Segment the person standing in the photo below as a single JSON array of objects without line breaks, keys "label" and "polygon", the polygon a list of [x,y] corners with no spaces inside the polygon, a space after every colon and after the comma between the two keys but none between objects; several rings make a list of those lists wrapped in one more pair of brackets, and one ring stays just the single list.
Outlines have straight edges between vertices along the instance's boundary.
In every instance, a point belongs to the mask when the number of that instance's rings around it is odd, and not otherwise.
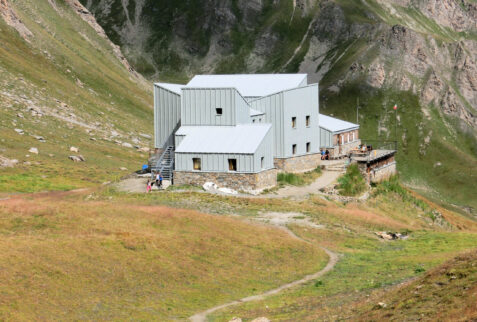
[{"label": "person standing", "polygon": [[159,188],[163,188],[162,187],[163,178],[162,173],[159,173]]},{"label": "person standing", "polygon": [[156,184],[156,185],[158,188],[159,190],[160,186],[160,175],[158,171],[156,174],[155,180]]}]

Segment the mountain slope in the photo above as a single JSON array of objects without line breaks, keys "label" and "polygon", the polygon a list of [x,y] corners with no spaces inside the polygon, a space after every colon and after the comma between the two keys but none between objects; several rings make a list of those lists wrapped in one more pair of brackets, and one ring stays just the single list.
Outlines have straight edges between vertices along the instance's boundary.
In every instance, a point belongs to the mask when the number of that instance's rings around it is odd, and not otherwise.
[{"label": "mountain slope", "polygon": [[[473,184],[477,181],[477,4],[472,0],[454,1],[365,0],[359,1],[329,0],[316,2],[303,0],[261,1],[213,1],[193,0],[175,3],[144,0],[81,0],[91,11],[113,41],[119,45],[135,67],[150,78],[172,81],[185,81],[195,73],[278,72],[307,72],[311,81],[319,81],[321,90],[321,111],[356,122],[356,102],[359,97],[361,109],[359,122],[362,127],[362,138],[378,140],[395,140],[397,135],[400,146],[398,169],[407,183],[432,197],[472,208],[477,208]],[[397,127],[391,109],[395,103],[399,106]]]},{"label": "mountain slope", "polygon": [[[130,69],[109,40],[98,32],[99,25],[94,28],[78,15],[84,9],[76,0],[12,1],[1,0],[2,16],[0,20],[0,106],[1,110],[0,153],[4,161],[0,167],[0,191],[27,191],[69,189],[102,183],[124,174],[119,168],[138,169],[147,158],[146,149],[134,149],[133,145],[143,148],[149,147],[152,130],[152,97],[149,84]],[[73,162],[68,156],[83,156],[86,162]],[[70,147],[78,148],[79,152],[70,151]]]}]

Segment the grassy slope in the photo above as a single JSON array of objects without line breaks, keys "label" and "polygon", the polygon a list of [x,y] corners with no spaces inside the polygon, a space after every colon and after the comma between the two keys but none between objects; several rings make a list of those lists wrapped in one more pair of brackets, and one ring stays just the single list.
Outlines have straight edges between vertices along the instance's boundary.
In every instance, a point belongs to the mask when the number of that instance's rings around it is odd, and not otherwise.
[{"label": "grassy slope", "polygon": [[[61,190],[93,185],[122,176],[119,166],[137,170],[147,157],[102,138],[109,138],[111,129],[123,135],[118,140],[130,142],[131,136],[138,137],[138,133],[152,133],[152,94],[132,80],[130,74],[114,56],[110,45],[62,1],[56,1],[58,12],[46,1],[13,1],[13,7],[21,19],[34,34],[29,45],[11,28],[0,21],[0,43],[0,99],[1,105],[0,154],[12,159],[18,159],[21,164],[14,168],[0,169],[0,191],[20,191]],[[85,127],[69,123],[52,116],[34,117],[25,109],[29,106],[36,106],[46,110],[63,110],[57,100],[66,103],[70,109],[64,113],[73,112],[79,120],[89,125],[99,122],[99,127],[88,134]],[[86,159],[85,163],[74,163],[68,160],[70,146],[77,146]],[[26,151],[31,147],[38,147],[40,155],[33,155]],[[40,135],[46,139],[46,143],[40,143],[30,135]],[[14,128],[25,129],[26,135],[21,136],[14,132]],[[147,146],[152,143],[142,139],[141,146]],[[22,113],[26,118],[17,118],[17,113]],[[31,165],[23,165],[22,161],[29,161]],[[90,135],[98,140],[91,142]],[[78,78],[83,85],[78,85]]]},{"label": "grassy slope", "polygon": [[[300,209],[313,217],[316,223],[325,224],[326,229],[314,230],[296,226],[292,228],[297,235],[343,254],[334,270],[320,279],[301,288],[288,291],[260,302],[245,304],[224,310],[212,315],[211,321],[227,320],[234,316],[250,319],[260,316],[266,316],[273,320],[332,320],[356,317],[356,312],[349,309],[377,290],[384,292],[394,285],[417,276],[450,258],[459,252],[477,247],[477,225],[472,221],[441,208],[442,221],[427,215],[427,206],[408,193],[402,195],[389,191],[376,195],[364,205],[349,205],[337,209],[335,205],[320,202],[290,205],[289,208]],[[373,232],[379,230],[408,232],[410,237],[406,240],[385,242],[376,237]],[[266,205],[273,210],[276,206]],[[463,293],[464,301],[468,300]]]},{"label": "grassy slope", "polygon": [[286,232],[263,226],[253,226],[236,219],[200,214],[194,211],[180,210],[157,206],[135,206],[116,199],[112,201],[84,201],[85,195],[68,195],[63,192],[34,196],[31,200],[18,198],[0,202],[0,274],[2,281],[0,288],[0,320],[17,320],[57,319],[66,320],[117,320],[130,319],[158,320],[184,318],[206,307],[260,292],[318,270],[327,262],[327,255],[320,249],[292,238]]},{"label": "grassy slope", "polygon": [[[372,321],[389,320],[459,320],[463,321],[472,320],[477,317],[477,251],[462,254],[429,272],[424,276],[393,291],[389,294],[378,294],[380,301],[386,304],[385,308],[366,303],[357,307],[354,311],[360,315],[360,320]],[[442,310],[443,305],[447,310]]]}]

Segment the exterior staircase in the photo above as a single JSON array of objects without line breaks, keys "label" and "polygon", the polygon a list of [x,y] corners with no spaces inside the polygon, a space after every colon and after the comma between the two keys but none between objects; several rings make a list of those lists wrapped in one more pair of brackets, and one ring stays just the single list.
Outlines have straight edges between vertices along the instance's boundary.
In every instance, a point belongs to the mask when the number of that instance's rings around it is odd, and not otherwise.
[{"label": "exterior staircase", "polygon": [[170,181],[172,184],[173,180],[174,160],[174,146],[167,146],[163,152],[158,159],[153,162],[151,166],[151,172],[153,176],[157,172],[161,173],[164,180]]},{"label": "exterior staircase", "polygon": [[324,166],[324,170],[331,171],[341,172],[345,172],[348,165],[348,159],[339,159],[337,160],[328,160],[322,161],[321,165]]}]

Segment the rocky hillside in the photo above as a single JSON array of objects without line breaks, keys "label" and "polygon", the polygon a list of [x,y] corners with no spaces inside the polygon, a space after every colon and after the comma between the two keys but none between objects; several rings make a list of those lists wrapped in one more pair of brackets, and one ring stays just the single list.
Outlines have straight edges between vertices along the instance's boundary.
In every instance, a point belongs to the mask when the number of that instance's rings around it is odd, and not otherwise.
[{"label": "rocky hillside", "polygon": [[151,86],[129,66],[118,47],[113,45],[91,14],[76,0],[24,0],[20,1],[0,0],[0,192],[71,189],[104,183],[140,167],[147,158],[147,151],[151,144],[152,124],[149,120],[152,115],[152,103]]},{"label": "rocky hillside", "polygon": [[[257,1],[230,0],[226,1],[212,1],[194,0],[175,2],[144,0],[81,0],[97,19],[113,42],[119,45],[134,67],[149,78],[171,81],[185,81],[195,73],[276,72],[307,72],[311,81],[319,81],[321,89],[321,111],[356,122],[356,105],[359,98],[361,110],[359,120],[363,138],[395,141],[396,133],[400,144],[399,168],[406,183],[434,197],[462,205],[477,207],[473,186],[476,181],[477,165],[477,3],[472,0],[366,0],[356,1],[334,0],[312,1],[305,0]],[[397,125],[390,108],[398,103],[399,109]]]}]

